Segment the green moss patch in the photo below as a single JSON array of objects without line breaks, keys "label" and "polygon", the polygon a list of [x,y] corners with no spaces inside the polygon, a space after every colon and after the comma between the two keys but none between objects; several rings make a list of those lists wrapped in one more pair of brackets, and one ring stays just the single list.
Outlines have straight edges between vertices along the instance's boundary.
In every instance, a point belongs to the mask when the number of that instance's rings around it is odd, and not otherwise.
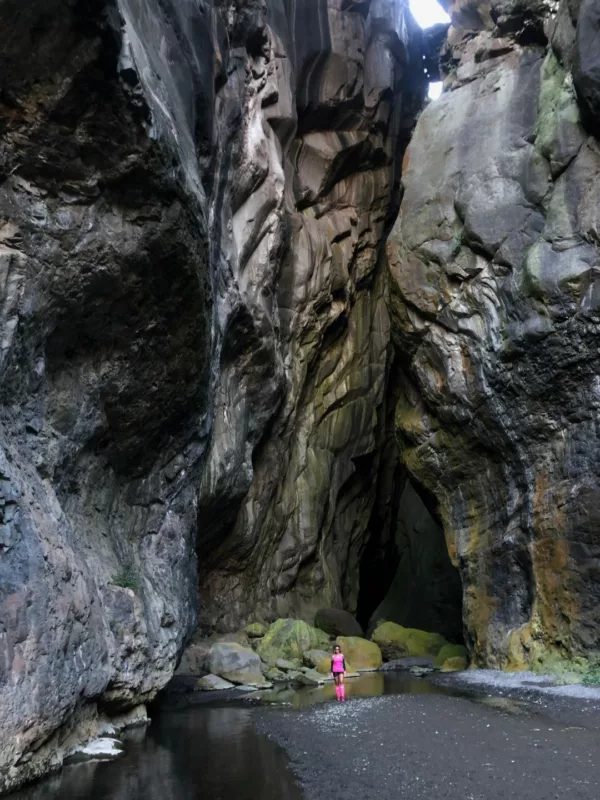
[{"label": "green moss patch", "polygon": [[448,644],[445,638],[439,634],[404,627],[392,622],[384,622],[377,627],[372,635],[372,639],[381,649],[385,660],[392,660],[405,657],[425,657],[436,658],[442,648]]}]

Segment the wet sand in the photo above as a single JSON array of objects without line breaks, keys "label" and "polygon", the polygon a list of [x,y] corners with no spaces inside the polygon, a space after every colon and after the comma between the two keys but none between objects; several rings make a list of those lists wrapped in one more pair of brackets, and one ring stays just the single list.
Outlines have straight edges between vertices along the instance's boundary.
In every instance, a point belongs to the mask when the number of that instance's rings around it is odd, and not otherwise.
[{"label": "wet sand", "polygon": [[[574,713],[582,707],[582,701],[547,700],[543,714],[521,699],[494,696],[472,699],[435,694],[407,695],[354,699],[342,704],[330,704],[299,712],[258,712],[257,727],[284,747],[303,786],[307,800],[342,797],[360,800],[421,800],[556,800],[597,800],[600,796],[600,736],[597,729],[600,705],[586,705],[583,717]],[[569,719],[569,707],[575,716]]]}]

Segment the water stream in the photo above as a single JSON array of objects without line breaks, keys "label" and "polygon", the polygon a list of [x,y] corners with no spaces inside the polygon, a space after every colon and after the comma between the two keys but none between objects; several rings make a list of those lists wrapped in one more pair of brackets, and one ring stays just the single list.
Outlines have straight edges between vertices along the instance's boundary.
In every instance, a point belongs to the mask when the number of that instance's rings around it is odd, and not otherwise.
[{"label": "water stream", "polygon": [[[10,796],[11,800],[254,800],[301,800],[302,793],[287,765],[287,756],[274,742],[256,732],[252,721],[255,708],[266,704],[284,709],[298,709],[325,702],[335,702],[334,686],[329,684],[321,688],[300,690],[284,689],[249,695],[244,699],[191,706],[176,710],[165,708],[155,711],[150,728],[129,732],[125,754],[111,762],[96,761],[68,766],[60,773]],[[396,694],[451,693],[445,689],[406,673],[372,673],[347,681],[347,703],[354,697]]]}]

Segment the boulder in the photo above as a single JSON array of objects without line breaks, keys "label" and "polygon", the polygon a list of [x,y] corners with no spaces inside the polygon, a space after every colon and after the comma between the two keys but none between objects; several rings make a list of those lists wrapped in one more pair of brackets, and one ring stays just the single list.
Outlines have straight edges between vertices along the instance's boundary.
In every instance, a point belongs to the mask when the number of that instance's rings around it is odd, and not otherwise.
[{"label": "boulder", "polygon": [[276,661],[275,666],[277,669],[285,671],[296,670],[300,670],[302,667],[302,662],[300,659],[296,659],[290,660],[281,658]]},{"label": "boulder", "polygon": [[234,688],[234,684],[214,674],[209,674],[199,679],[196,684],[196,688],[200,691],[216,691],[232,689]]},{"label": "boulder", "polygon": [[287,681],[288,679],[288,674],[282,671],[275,667],[266,664],[262,664],[262,673],[266,680],[272,683]]},{"label": "boulder", "polygon": [[260,658],[254,651],[235,642],[218,642],[212,646],[206,660],[206,667],[210,673],[217,675],[234,684],[255,685],[264,685],[265,681],[262,674]]},{"label": "boulder", "polygon": [[336,642],[340,647],[345,657],[348,672],[350,672],[349,666],[351,663],[353,669],[359,672],[379,669],[382,665],[382,652],[378,645],[374,642],[358,637],[338,637]]},{"label": "boulder", "polygon": [[468,665],[467,658],[463,656],[457,656],[449,658],[445,661],[441,668],[443,672],[448,672],[461,671],[466,670]]},{"label": "boulder", "polygon": [[[331,655],[327,655],[315,666],[318,672],[324,675],[330,674],[331,670]],[[346,665],[348,668],[348,661],[346,658]]]},{"label": "boulder", "polygon": [[263,661],[274,666],[278,659],[302,659],[303,654],[309,650],[329,647],[329,639],[324,632],[315,628],[300,620],[286,619],[279,619],[270,626],[266,634],[258,645],[257,651]]},{"label": "boulder", "polygon": [[396,659],[387,662],[380,668],[384,671],[410,671],[416,668],[423,669],[432,670],[434,666],[434,662],[433,658],[405,657],[404,658]]},{"label": "boulder", "polygon": [[434,662],[434,666],[437,667],[443,668],[444,663],[449,659],[456,658],[461,658],[468,662],[468,651],[465,646],[456,644],[447,644],[441,648]]},{"label": "boulder", "polygon": [[444,637],[436,633],[432,633],[415,629],[405,628],[393,622],[384,622],[377,627],[373,633],[372,640],[380,646],[383,656],[386,661],[403,658],[408,656],[423,657],[437,657],[441,648],[448,644]]},{"label": "boulder", "polygon": [[306,666],[313,668],[318,668],[325,660],[329,663],[331,659],[331,655],[328,651],[319,649],[309,650],[303,654],[303,661]]},{"label": "boulder", "polygon": [[[331,654],[324,653],[324,655],[315,668],[322,676],[330,676],[331,666]],[[358,674],[357,670],[353,667],[348,658],[346,658],[346,677],[356,677]],[[369,671],[373,668],[368,668],[369,669],[363,671]]]},{"label": "boulder", "polygon": [[409,672],[413,675],[417,677],[423,677],[435,671],[432,667],[419,667],[415,666],[415,667],[410,668]]},{"label": "boulder", "polygon": [[306,686],[315,687],[324,685],[325,679],[323,675],[314,670],[309,670],[299,674],[294,679],[294,685],[299,686]]},{"label": "boulder", "polygon": [[66,760],[66,763],[77,763],[90,760],[96,761],[101,760],[112,760],[120,756],[124,753],[123,743],[118,739],[107,737],[102,737],[88,742],[82,745],[78,746]]},{"label": "boulder", "polygon": [[334,637],[339,636],[344,636],[363,637],[363,631],[360,625],[354,617],[350,613],[340,609],[329,608],[320,609],[316,614],[315,619],[315,627]]},{"label": "boulder", "polygon": [[176,677],[200,676],[204,674],[205,670],[205,662],[211,647],[212,643],[208,641],[201,641],[189,645],[184,651],[180,662],[175,673]]},{"label": "boulder", "polygon": [[256,622],[247,625],[244,629],[244,634],[250,639],[255,639],[263,637],[267,633],[268,627],[264,623]]}]

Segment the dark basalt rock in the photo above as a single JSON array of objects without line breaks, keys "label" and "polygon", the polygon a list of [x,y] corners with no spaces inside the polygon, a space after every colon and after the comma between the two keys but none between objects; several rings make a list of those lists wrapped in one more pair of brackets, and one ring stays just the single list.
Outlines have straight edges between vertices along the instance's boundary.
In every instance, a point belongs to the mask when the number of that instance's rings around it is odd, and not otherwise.
[{"label": "dark basalt rock", "polygon": [[358,566],[370,516],[389,339],[381,243],[399,202],[399,160],[425,93],[425,79],[410,66],[421,58],[421,37],[403,2],[240,0],[233,5],[211,0],[34,0],[26,4],[0,0],[0,93],[0,516],[0,792],[59,766],[68,746],[155,695],[168,681],[197,622],[199,555],[203,626],[229,629],[290,609],[310,616],[327,601],[351,608],[356,603]]},{"label": "dark basalt rock", "polygon": [[583,119],[586,126],[596,137],[600,139],[600,49],[598,45],[600,38],[600,2],[596,0],[582,0],[579,12],[573,63],[573,79],[579,101],[582,109]]},{"label": "dark basalt rock", "polygon": [[360,625],[352,615],[345,611],[340,609],[325,608],[318,610],[315,616],[314,626],[334,637],[339,636],[353,636],[362,637],[364,634]]},{"label": "dark basalt rock", "polygon": [[[600,333],[596,294],[598,184],[600,161],[598,142],[582,127],[582,114],[589,127],[595,115],[594,56],[589,45],[597,22],[597,2],[580,3],[576,42],[569,43],[569,31],[577,23],[576,3],[562,3],[554,27],[551,50],[522,37],[523,26],[500,24],[500,17],[516,19],[526,6],[545,30],[551,30],[548,3],[461,3],[450,4],[454,25],[449,34],[448,53],[455,70],[446,80],[450,90],[423,112],[406,158],[402,212],[389,243],[393,337],[406,369],[395,416],[402,457],[408,470],[437,498],[451,557],[462,573],[464,633],[477,663],[502,667],[573,668],[595,658],[599,592],[596,566],[600,544],[593,522],[599,475],[595,413],[600,362],[594,342]],[[462,12],[476,5],[480,26]],[[572,54],[574,64],[575,94],[569,71]]]},{"label": "dark basalt rock", "polygon": [[199,621],[202,635],[281,617],[311,620],[322,607],[358,612],[359,592],[381,575],[377,596],[361,601],[366,621],[397,575],[410,574],[425,588],[434,567],[440,578],[434,601],[458,609],[442,589],[457,577],[442,558],[401,568],[397,533],[408,520],[410,552],[419,550],[417,516],[400,501],[408,481],[431,500],[426,539],[442,550],[440,518],[450,559],[461,575],[465,636],[477,664],[518,667],[585,660],[597,647],[600,546],[595,512],[600,486],[598,455],[599,198],[598,2],[564,0],[557,11],[550,0],[455,0],[446,3],[453,19],[441,55],[446,92],[422,112],[407,158],[405,152],[424,99],[435,65],[442,28],[422,35],[403,0],[143,0],[0,0],[0,433],[0,791],[59,766],[69,743],[94,734],[115,714],[128,720],[166,684]]}]

